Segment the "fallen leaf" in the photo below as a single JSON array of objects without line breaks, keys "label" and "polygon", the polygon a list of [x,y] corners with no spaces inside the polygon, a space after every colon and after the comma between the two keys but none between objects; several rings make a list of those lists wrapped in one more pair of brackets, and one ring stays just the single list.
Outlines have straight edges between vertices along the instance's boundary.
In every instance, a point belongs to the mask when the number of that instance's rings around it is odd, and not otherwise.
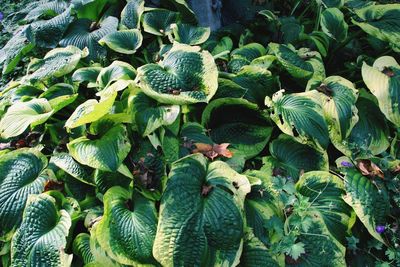
[{"label": "fallen leaf", "polygon": [[376,164],[371,161],[366,159],[362,159],[357,161],[357,167],[363,175],[368,176],[373,178],[376,176],[380,177],[380,178],[384,179],[384,175],[382,171]]},{"label": "fallen leaf", "polygon": [[230,144],[229,143],[217,144],[212,145],[210,144],[200,143],[196,143],[194,144],[196,148],[191,152],[196,153],[201,153],[212,160],[218,156],[222,156],[227,158],[231,158],[234,154],[227,148]]}]

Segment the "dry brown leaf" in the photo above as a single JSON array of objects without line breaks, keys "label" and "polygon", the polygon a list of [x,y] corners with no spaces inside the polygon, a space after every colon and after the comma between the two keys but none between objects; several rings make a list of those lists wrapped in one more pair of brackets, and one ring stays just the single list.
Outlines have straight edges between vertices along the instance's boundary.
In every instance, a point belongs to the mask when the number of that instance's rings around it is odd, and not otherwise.
[{"label": "dry brown leaf", "polygon": [[368,176],[373,178],[376,176],[377,176],[383,179],[384,177],[384,175],[382,171],[376,164],[371,161],[366,159],[362,159],[357,161],[357,167],[363,175]]},{"label": "dry brown leaf", "polygon": [[194,144],[196,148],[191,152],[196,153],[201,153],[212,160],[217,157],[220,156],[230,158],[234,155],[233,154],[227,147],[231,144],[228,143],[218,144],[211,145],[211,144],[200,143],[196,143]]}]

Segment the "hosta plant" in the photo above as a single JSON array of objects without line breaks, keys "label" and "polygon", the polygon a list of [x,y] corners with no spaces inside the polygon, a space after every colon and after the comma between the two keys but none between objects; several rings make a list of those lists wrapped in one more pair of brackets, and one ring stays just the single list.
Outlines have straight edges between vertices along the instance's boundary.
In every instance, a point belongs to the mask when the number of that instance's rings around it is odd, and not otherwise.
[{"label": "hosta plant", "polygon": [[327,266],[400,266],[400,5],[394,1],[336,1],[320,0],[222,1],[222,15],[237,8],[245,13],[238,22],[213,31],[198,22],[192,8],[196,1],[172,0],[151,1],[137,0],[41,0],[32,2],[16,12],[0,16],[1,28],[13,33],[0,52],[1,81],[0,86],[0,266],[10,267],[121,266]]}]

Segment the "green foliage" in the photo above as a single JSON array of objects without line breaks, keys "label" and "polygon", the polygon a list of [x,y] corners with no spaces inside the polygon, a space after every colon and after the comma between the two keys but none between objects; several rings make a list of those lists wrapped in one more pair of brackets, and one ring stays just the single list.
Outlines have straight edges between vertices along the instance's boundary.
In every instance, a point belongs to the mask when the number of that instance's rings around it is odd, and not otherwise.
[{"label": "green foliage", "polygon": [[161,0],[157,8],[142,0],[44,0],[18,4],[6,0],[5,17],[0,23],[3,31],[10,33],[0,52],[1,79],[0,88],[0,266],[107,267],[150,266],[398,266],[400,262],[400,140],[400,106],[399,23],[400,5],[389,1],[296,0],[270,1],[224,1],[223,13],[240,6],[245,20],[213,32],[197,23],[194,13],[185,0]]}]

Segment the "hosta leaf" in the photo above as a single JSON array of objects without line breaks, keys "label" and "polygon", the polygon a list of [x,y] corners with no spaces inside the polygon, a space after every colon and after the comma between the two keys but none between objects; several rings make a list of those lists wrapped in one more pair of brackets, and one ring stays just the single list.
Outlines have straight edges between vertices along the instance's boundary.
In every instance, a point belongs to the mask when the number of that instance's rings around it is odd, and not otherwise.
[{"label": "hosta leaf", "polygon": [[6,139],[12,137],[17,136],[23,133],[29,126],[33,127],[40,124],[44,123],[54,112],[51,106],[47,100],[43,98],[39,99],[33,99],[27,102],[18,102],[12,105],[7,111],[2,118],[0,122],[0,136]]},{"label": "hosta leaf", "polygon": [[274,240],[280,239],[282,237],[283,231],[279,232],[275,229],[271,229],[267,226],[269,222],[275,219],[278,222],[283,226],[284,220],[284,212],[283,212],[285,205],[280,196],[279,190],[275,185],[272,175],[272,169],[270,173],[264,171],[252,170],[250,171],[246,171],[245,174],[252,183],[251,192],[246,196],[245,205],[245,209],[247,226],[252,228],[255,235],[264,245],[269,244]]},{"label": "hosta leaf", "polygon": [[93,66],[94,67],[88,67],[80,68],[75,71],[72,76],[72,80],[75,82],[81,83],[85,82],[90,83],[95,83],[99,74],[102,69],[101,67],[97,67]]},{"label": "hosta leaf", "polygon": [[280,91],[273,96],[272,101],[268,98],[266,99],[267,105],[272,106],[271,118],[284,133],[295,137],[295,139],[302,143],[316,146],[318,148],[326,149],[329,143],[329,138],[328,127],[322,114],[323,112],[320,102],[318,92],[313,91],[283,95],[282,91]]},{"label": "hosta leaf", "polygon": [[261,44],[255,43],[251,43],[243,46],[232,51],[231,55],[231,59],[228,64],[228,69],[232,72],[238,72],[243,66],[248,65],[255,59],[262,56],[266,54],[266,49]]},{"label": "hosta leaf", "polygon": [[96,190],[102,194],[105,194],[107,190],[114,186],[120,186],[124,188],[128,188],[129,185],[132,180],[126,177],[122,174],[117,172],[109,172],[101,171],[97,169],[94,173],[93,175],[94,177],[94,181],[96,185]]},{"label": "hosta leaf", "polygon": [[268,267],[278,267],[279,265],[277,261],[272,257],[271,253],[267,247],[254,235],[251,229],[248,230],[245,235],[244,239],[244,243],[243,250],[240,260],[240,266],[247,267],[257,267],[261,266]]},{"label": "hosta leaf", "polygon": [[157,102],[143,94],[144,93],[139,93],[135,98],[132,104],[133,110],[134,108],[133,114],[139,131],[143,136],[147,136],[160,127],[170,125],[177,119],[180,112],[180,107],[177,105],[173,105],[169,106],[165,105],[158,105]]},{"label": "hosta leaf", "polygon": [[109,256],[107,252],[103,250],[98,241],[97,232],[96,228],[97,230],[98,223],[95,223],[92,227],[90,233],[90,249],[94,259],[94,261],[90,263],[86,266],[84,267],[119,267],[126,266],[119,263],[114,260]]},{"label": "hosta leaf", "polygon": [[356,170],[352,169],[347,169],[345,172],[345,186],[346,194],[342,199],[353,208],[357,216],[372,236],[383,243],[385,243],[381,235],[376,230],[377,225],[385,225],[386,221],[386,217],[389,213],[390,206],[389,201],[388,194],[385,188],[379,187],[366,177]]},{"label": "hosta leaf", "polygon": [[329,168],[328,156],[326,152],[317,150],[310,146],[297,142],[293,137],[286,135],[282,134],[276,139],[271,142],[269,148],[270,153],[273,158],[274,159],[270,159],[275,167],[286,171],[288,175],[295,179],[297,179],[302,171],[323,170],[328,170]]},{"label": "hosta leaf", "polygon": [[24,207],[29,194],[38,194],[42,192],[45,184],[48,179],[46,172],[42,172],[48,163],[44,155],[37,151],[25,149],[20,149],[1,156],[0,161],[0,222],[1,226],[0,231],[0,240],[7,240],[10,236],[7,235],[17,228],[21,222]]},{"label": "hosta leaf", "polygon": [[311,204],[309,208],[319,213],[329,231],[339,242],[344,243],[346,233],[351,227],[355,220],[352,217],[352,209],[343,201],[342,196],[345,193],[343,181],[338,177],[326,171],[311,171],[302,175],[296,185],[297,192],[309,198]]},{"label": "hosta leaf", "polygon": [[113,1],[107,0],[73,0],[71,1],[73,9],[76,11],[76,14],[79,19],[83,18],[85,19],[89,19],[94,21],[98,19],[107,3]]},{"label": "hosta leaf", "polygon": [[344,19],[344,16],[342,12],[337,8],[328,8],[321,13],[321,23],[322,31],[332,38],[338,42],[340,42],[344,41],[347,37],[348,25]]},{"label": "hosta leaf", "polygon": [[400,4],[387,4],[383,5],[371,5],[360,9],[356,9],[355,14],[359,17],[351,20],[353,23],[359,26],[362,30],[371,35],[383,41],[390,42],[394,47],[399,47],[400,39],[400,22],[398,19],[400,15]]},{"label": "hosta leaf", "polygon": [[200,154],[194,154],[173,163],[168,182],[161,201],[159,222],[153,250],[154,257],[164,266],[177,266],[200,265],[207,248],[217,252],[213,255],[230,255],[224,258],[217,256],[219,264],[233,265],[236,261],[237,256],[243,235],[243,229],[242,208],[245,195],[250,191],[250,185],[246,177],[235,172],[225,163],[218,161],[207,164],[207,159]]},{"label": "hosta leaf", "polygon": [[50,106],[54,109],[54,112],[56,112],[75,101],[78,96],[77,91],[72,85],[64,83],[59,83],[52,86],[39,96],[41,98],[46,98],[49,102]]},{"label": "hosta leaf", "polygon": [[[345,0],[317,0],[317,2],[320,2],[328,8],[339,8],[343,6],[345,2]],[[348,2],[347,0],[346,2]]]},{"label": "hosta leaf", "polygon": [[138,72],[136,81],[144,93],[162,103],[169,104],[188,104],[202,102],[207,102],[212,98],[216,91],[218,86],[218,70],[210,53],[206,51],[200,52],[200,47],[193,47],[183,44],[174,44],[171,50],[167,53],[162,61],[158,64],[148,64],[138,68]]},{"label": "hosta leaf", "polygon": [[145,1],[143,0],[129,0],[121,13],[121,24],[125,27],[129,29],[138,29],[140,26],[140,19],[144,11],[144,7]]},{"label": "hosta leaf", "polygon": [[128,154],[131,146],[129,142],[126,127],[120,124],[115,126],[109,130],[103,135],[91,140],[84,136],[71,141],[67,146],[72,157],[80,163],[96,169],[113,172],[117,171],[125,158]]},{"label": "hosta leaf", "polygon": [[69,46],[64,48],[56,48],[48,52],[43,59],[39,60],[39,62],[35,64],[34,68],[35,68],[34,72],[26,76],[25,76],[23,80],[33,83],[53,77],[61,77],[73,71],[81,59],[87,56],[87,50],[81,50],[73,46]]},{"label": "hosta leaf", "polygon": [[323,81],[316,89],[322,93],[322,105],[328,125],[330,135],[332,140],[343,140],[348,137],[354,125],[358,122],[357,109],[355,105],[358,97],[358,92],[351,82],[339,76],[330,76]]},{"label": "hosta leaf", "polygon": [[164,36],[168,34],[171,30],[171,24],[176,23],[178,19],[178,13],[174,12],[164,9],[152,9],[144,13],[143,18],[143,30],[154,35],[160,36]]},{"label": "hosta leaf", "polygon": [[11,72],[16,66],[20,61],[22,57],[28,53],[34,48],[34,44],[29,42],[26,36],[26,27],[19,29],[0,51],[0,62],[3,66],[2,74],[7,74]]},{"label": "hosta leaf", "polygon": [[[152,249],[156,233],[157,225],[156,209],[154,203],[135,192],[133,199],[131,200],[132,192],[121,187],[113,187],[108,190],[104,196],[104,214],[96,229],[99,243],[104,250],[115,260],[121,263],[129,265],[144,264],[149,264],[154,262],[152,254]],[[131,203],[131,207],[125,203]]]},{"label": "hosta leaf", "polygon": [[57,153],[52,156],[50,162],[54,164],[59,168],[78,180],[87,184],[94,185],[91,175],[88,169],[82,166],[73,159],[72,156],[67,153]]},{"label": "hosta leaf", "polygon": [[90,249],[90,235],[86,233],[79,233],[75,238],[73,242],[73,253],[78,256],[82,260],[85,265],[83,266],[86,266],[90,263],[95,261],[94,257]]},{"label": "hosta leaf", "polygon": [[63,13],[55,17],[48,20],[42,21],[37,21],[29,25],[27,32],[27,36],[30,42],[34,44],[39,47],[52,48],[56,47],[59,41],[63,35],[66,30],[68,26],[72,21],[71,13],[71,9],[67,8]]},{"label": "hosta leaf", "polygon": [[71,224],[71,218],[66,210],[58,210],[55,199],[47,194],[42,194],[38,195],[32,195],[28,198],[21,225],[12,239],[11,248],[12,253],[11,256],[12,267],[23,266],[39,266],[48,267],[69,266],[72,260],[72,256],[66,254],[64,250],[67,244],[66,236],[68,235]]},{"label": "hosta leaf", "polygon": [[377,155],[385,151],[390,145],[388,138],[389,132],[387,123],[384,116],[380,111],[378,107],[368,93],[362,93],[356,102],[356,106],[358,113],[359,121],[356,123],[347,139],[338,142],[336,139],[331,139],[336,148],[346,155],[353,158],[361,158],[370,157],[374,155]]},{"label": "hosta leaf", "polygon": [[346,266],[345,256],[346,248],[330,235],[330,233],[325,225],[324,221],[320,218],[318,214],[311,214],[305,218],[310,219],[309,231],[300,235],[298,241],[304,244],[305,253],[300,255],[299,259],[297,260],[295,264],[287,264],[287,266],[309,267],[318,266]]},{"label": "hosta leaf", "polygon": [[210,28],[206,27],[192,26],[194,25],[187,24],[183,24],[180,23],[176,24],[172,24],[171,27],[174,38],[172,39],[180,43],[192,45],[198,45],[204,43],[209,38],[210,34]]},{"label": "hosta leaf", "polygon": [[53,17],[64,12],[68,7],[68,3],[66,1],[60,0],[56,0],[52,1],[41,1],[32,9],[27,10],[29,11],[26,15],[23,20],[25,22],[31,22],[36,20],[43,16],[51,16]]},{"label": "hosta leaf", "polygon": [[300,81],[304,81],[308,80],[313,77],[320,77],[323,79],[325,76],[325,71],[320,54],[318,52],[310,51],[306,49],[300,49],[297,51],[291,49],[285,45],[281,45],[273,43],[270,43],[268,47],[271,51],[277,58],[281,65],[285,68],[288,73],[296,79]]},{"label": "hosta leaf", "polygon": [[141,32],[135,28],[130,30],[122,30],[115,32],[109,34],[103,37],[99,42],[102,45],[106,44],[109,48],[117,52],[124,54],[134,54],[139,47],[141,46],[143,38]]},{"label": "hosta leaf", "polygon": [[89,52],[88,60],[96,60],[106,56],[106,49],[97,42],[106,35],[117,31],[118,23],[118,19],[114,17],[110,16],[105,19],[98,24],[88,19],[79,19],[73,22],[68,28],[63,39],[60,41],[60,45],[63,46],[73,45],[81,49],[88,48]]},{"label": "hosta leaf", "polygon": [[[270,71],[262,67],[249,65],[251,66],[243,66],[241,69],[232,80],[246,90],[246,94],[242,97],[261,106],[264,105],[264,100],[266,96],[273,95],[279,89],[278,82],[279,82],[277,77],[273,75]],[[220,88],[217,89],[220,90]]]},{"label": "hosta leaf", "polygon": [[[267,118],[258,109],[257,105],[251,103],[244,99],[226,98],[220,98],[222,99],[217,99],[208,104],[203,113],[202,118],[202,124],[206,129],[210,129],[210,136],[216,144],[229,143],[230,145],[229,149],[232,150],[234,156],[239,154],[243,156],[247,159],[253,157],[262,151],[269,139],[272,132],[272,127]],[[235,117],[231,115],[235,113]]]},{"label": "hosta leaf", "polygon": [[378,101],[379,107],[388,120],[392,122],[396,127],[400,127],[400,66],[393,57],[388,56],[384,56],[377,59],[374,63],[372,67],[364,63],[362,67],[362,73],[363,79],[369,90],[374,94]]},{"label": "hosta leaf", "polygon": [[189,2],[186,0],[163,0],[163,2],[168,3],[169,3],[175,6],[176,10],[179,12],[182,17],[183,22],[192,24],[196,24],[198,23],[195,12],[190,8],[187,2]]},{"label": "hosta leaf", "polygon": [[111,84],[113,82],[120,80],[132,80],[135,78],[136,74],[136,70],[129,64],[125,62],[121,61],[114,61],[113,63],[106,67],[101,70],[97,78],[97,83],[100,88],[104,88]]},{"label": "hosta leaf", "polygon": [[113,94],[103,98],[101,98],[99,102],[94,99],[90,99],[78,106],[72,114],[65,123],[65,128],[75,128],[82,125],[93,122],[98,120],[105,115],[108,114],[115,100],[117,93],[113,93]]}]

